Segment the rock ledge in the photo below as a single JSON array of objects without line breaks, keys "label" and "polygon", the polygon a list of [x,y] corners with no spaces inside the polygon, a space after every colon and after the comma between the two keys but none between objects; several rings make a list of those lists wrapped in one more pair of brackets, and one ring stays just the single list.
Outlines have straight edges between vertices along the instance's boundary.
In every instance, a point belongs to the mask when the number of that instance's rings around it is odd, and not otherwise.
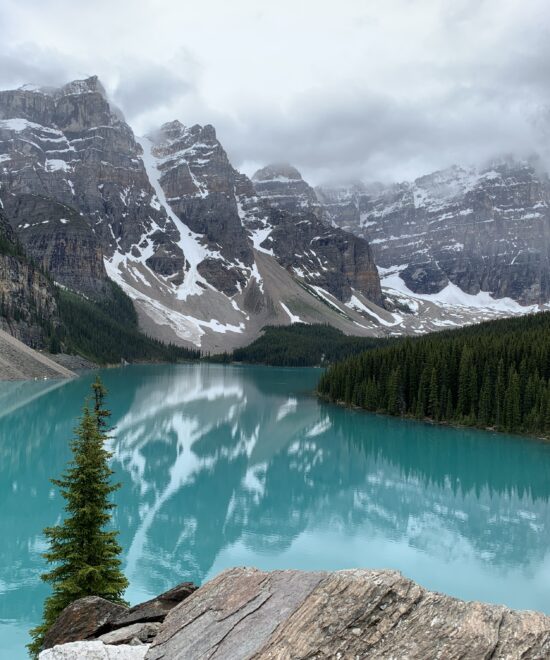
[{"label": "rock ledge", "polygon": [[[343,658],[458,659],[527,659],[550,658],[550,617],[534,612],[518,612],[502,606],[463,601],[425,589],[395,571],[381,570],[351,570],[334,572],[262,571],[246,568],[236,568],[223,572],[170,610],[145,655],[145,660],[167,660],[208,658],[212,660],[282,660]],[[68,656],[56,655],[58,647],[51,650],[46,660],[57,660]]]}]

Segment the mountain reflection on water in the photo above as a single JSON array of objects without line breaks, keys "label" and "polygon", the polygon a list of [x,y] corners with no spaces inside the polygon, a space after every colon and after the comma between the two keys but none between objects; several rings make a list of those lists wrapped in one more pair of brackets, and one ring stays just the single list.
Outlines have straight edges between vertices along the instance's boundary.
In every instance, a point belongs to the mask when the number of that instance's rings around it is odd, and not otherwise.
[{"label": "mountain reflection on water", "polygon": [[[116,521],[125,553],[124,567],[131,584],[128,594],[131,601],[147,598],[185,579],[202,582],[227,566],[249,564],[264,568],[336,569],[356,566],[397,568],[426,586],[457,595],[550,612],[549,512],[550,448],[546,443],[463,429],[449,429],[346,410],[321,403],[312,395],[320,370],[204,365],[163,365],[102,371],[116,428],[112,442],[113,466],[122,487],[116,496]],[[60,474],[69,456],[67,441],[94,374],[86,374],[74,382],[7,384],[0,386],[0,622],[19,630],[40,619],[41,603],[47,589],[39,581],[44,543],[40,530],[60,519],[62,501],[47,479]]]}]

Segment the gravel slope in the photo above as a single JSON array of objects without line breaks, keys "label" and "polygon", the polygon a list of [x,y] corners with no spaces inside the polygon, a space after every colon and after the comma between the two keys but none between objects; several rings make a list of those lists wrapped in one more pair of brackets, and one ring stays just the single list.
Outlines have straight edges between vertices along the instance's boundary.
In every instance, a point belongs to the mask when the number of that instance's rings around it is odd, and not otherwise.
[{"label": "gravel slope", "polygon": [[75,377],[75,373],[60,365],[16,339],[0,329],[0,380],[25,380],[34,379],[67,378]]}]

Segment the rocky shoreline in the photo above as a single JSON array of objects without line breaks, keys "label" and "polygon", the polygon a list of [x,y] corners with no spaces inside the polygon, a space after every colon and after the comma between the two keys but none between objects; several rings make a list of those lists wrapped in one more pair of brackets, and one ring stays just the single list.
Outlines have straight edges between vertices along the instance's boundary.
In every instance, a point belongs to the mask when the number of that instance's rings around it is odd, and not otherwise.
[{"label": "rocky shoreline", "polygon": [[236,568],[225,571],[198,589],[190,583],[184,583],[152,600],[128,609],[96,597],[81,599],[65,609],[46,637],[46,649],[40,653],[40,660],[167,660],[208,658],[212,660],[338,658],[407,658],[411,659],[444,658],[498,659],[550,657],[550,617],[536,612],[518,612],[503,606],[464,601],[427,590],[395,571],[362,569],[331,572],[276,571],[264,572],[251,568]]}]

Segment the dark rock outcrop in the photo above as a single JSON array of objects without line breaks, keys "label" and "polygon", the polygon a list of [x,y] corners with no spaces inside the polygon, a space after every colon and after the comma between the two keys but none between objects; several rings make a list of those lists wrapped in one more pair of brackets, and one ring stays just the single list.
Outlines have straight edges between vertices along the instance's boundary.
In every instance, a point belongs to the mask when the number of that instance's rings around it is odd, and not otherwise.
[{"label": "dark rock outcrop", "polygon": [[286,268],[290,269],[304,281],[313,286],[317,286],[329,292],[341,301],[349,301],[353,288],[377,304],[384,305],[378,274],[372,253],[368,243],[338,228],[332,227],[321,220],[312,212],[306,212],[299,214],[273,210],[269,214],[269,221],[273,228],[264,245],[270,247],[277,256],[277,260]]},{"label": "dark rock outcrop", "polygon": [[155,598],[135,606],[123,612],[113,621],[112,628],[118,628],[134,624],[140,622],[162,622],[170,610],[191,595],[197,588],[193,583],[185,582],[179,585]]},{"label": "dark rock outcrop", "polygon": [[170,610],[187,598],[198,588],[190,582],[184,582],[155,598],[130,608],[125,607],[96,596],[85,597],[74,602],[63,610],[54,624],[45,636],[43,649],[47,649],[57,645],[75,641],[92,640],[98,639],[106,644],[114,645],[123,644],[149,643],[157,634],[163,621]]},{"label": "dark rock outcrop", "polygon": [[43,649],[51,648],[56,645],[76,641],[90,639],[104,631],[110,629],[110,624],[128,608],[122,606],[96,596],[89,596],[75,601],[64,609],[44,637]]},{"label": "dark rock outcrop", "polygon": [[24,194],[7,198],[7,209],[12,223],[27,254],[59,283],[73,290],[83,293],[89,297],[98,298],[107,295],[109,290],[101,246],[89,222],[73,208],[45,197]]},{"label": "dark rock outcrop", "polygon": [[247,234],[240,220],[235,193],[237,172],[230,163],[226,153],[216,136],[215,128],[211,125],[186,127],[177,120],[164,125],[152,138],[153,142],[152,152],[157,159],[160,175],[160,184],[173,211],[190,230],[203,237],[202,242],[213,256],[202,261],[198,270],[204,279],[216,289],[230,296],[245,286],[248,278],[245,273],[252,265],[254,260]]}]

